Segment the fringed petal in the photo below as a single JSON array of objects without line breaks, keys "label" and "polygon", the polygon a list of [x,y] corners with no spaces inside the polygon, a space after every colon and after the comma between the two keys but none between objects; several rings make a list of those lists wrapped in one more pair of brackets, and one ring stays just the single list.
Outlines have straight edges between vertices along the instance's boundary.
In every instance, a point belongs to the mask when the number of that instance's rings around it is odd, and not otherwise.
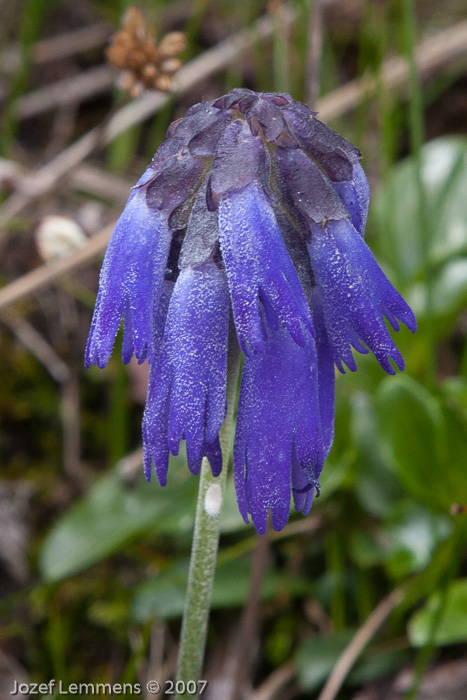
[{"label": "fringed petal", "polygon": [[[268,513],[270,511],[274,530],[283,529],[289,517],[293,454],[297,462],[295,481],[308,492],[315,488],[324,461],[322,434],[317,385],[316,353],[313,339],[309,337],[304,347],[297,345],[285,329],[281,328],[277,331],[269,331],[264,351],[253,356],[245,358],[238,409],[237,429],[234,450],[234,479],[240,512],[247,523],[249,514],[260,535],[265,532]],[[297,499],[300,506],[311,498]]]},{"label": "fringed petal", "polygon": [[360,163],[354,163],[352,173],[352,179],[348,181],[333,182],[332,185],[343,201],[346,208],[350,215],[353,226],[362,237],[364,237],[368,211],[370,193],[368,181],[364,171]]},{"label": "fringed petal", "polygon": [[294,267],[286,248],[271,207],[262,189],[255,181],[239,191],[226,193],[222,198],[219,207],[219,235],[222,254],[228,278],[234,319],[240,347],[246,354],[261,350],[264,344],[259,299],[264,299],[297,343],[304,344],[304,332],[313,333],[311,313]]},{"label": "fringed petal", "polygon": [[359,236],[349,220],[328,222],[324,229],[312,225],[312,238],[309,249],[312,268],[321,296],[325,326],[332,348],[335,363],[341,372],[345,363],[352,371],[356,369],[351,347],[361,352],[360,340],[364,342],[373,353],[384,370],[393,375],[395,371],[390,363],[391,357],[401,371],[404,367],[404,361],[389,333],[383,318],[385,311],[389,311],[392,321],[398,319],[414,332],[416,328],[416,321],[411,309],[385,276],[363,239]]},{"label": "fringed petal", "polygon": [[[194,473],[198,473],[204,454],[210,459],[213,473],[218,473],[222,464],[218,436],[225,416],[226,401],[225,396],[227,361],[228,312],[228,289],[225,274],[212,261],[196,267],[183,268],[178,278],[170,301],[162,346],[157,365],[152,371],[144,420],[144,448],[149,455],[155,450],[160,453],[159,434],[164,436],[166,450],[177,455],[180,439],[186,439],[189,469]],[[159,465],[155,462],[156,472]]]},{"label": "fringed petal", "polygon": [[147,358],[151,362],[153,358],[153,320],[159,297],[170,245],[170,237],[166,217],[147,207],[144,187],[133,191],[112,235],[100,274],[99,289],[85,356],[86,368],[95,363],[102,368],[108,363],[123,314],[128,327],[125,332],[123,354],[123,361],[128,362],[134,354],[140,362]]}]

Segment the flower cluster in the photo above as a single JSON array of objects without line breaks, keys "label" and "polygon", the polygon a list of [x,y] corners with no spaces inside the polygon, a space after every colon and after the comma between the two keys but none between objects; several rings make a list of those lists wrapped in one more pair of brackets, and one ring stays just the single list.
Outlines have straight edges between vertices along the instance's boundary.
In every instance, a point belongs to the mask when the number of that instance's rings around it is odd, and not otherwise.
[{"label": "flower cluster", "polygon": [[151,364],[148,394],[143,424],[145,474],[149,480],[153,462],[160,484],[166,483],[169,453],[177,454],[180,441],[185,438],[189,469],[198,474],[203,456],[207,456],[214,474],[218,474],[223,464],[218,437],[226,412],[227,353],[230,333],[234,332],[244,356],[234,450],[234,479],[240,512],[247,523],[249,514],[258,532],[264,533],[269,512],[275,530],[283,528],[289,517],[291,491],[296,509],[306,514],[319,487],[319,477],[333,440],[335,368],[356,370],[352,348],[364,354],[371,350],[385,371],[394,374],[391,358],[400,370],[405,366],[385,324],[384,316],[396,331],[400,320],[414,332],[417,323],[410,308],[384,275],[364,240],[369,192],[358,149],[317,119],[314,113],[285,94],[259,93],[237,88],[220,99],[195,105],[185,117],[170,125],[166,140],[133,190],[110,241],[100,277],[100,286],[86,353],[86,364],[107,365],[120,322],[124,315],[123,362],[134,356]]}]

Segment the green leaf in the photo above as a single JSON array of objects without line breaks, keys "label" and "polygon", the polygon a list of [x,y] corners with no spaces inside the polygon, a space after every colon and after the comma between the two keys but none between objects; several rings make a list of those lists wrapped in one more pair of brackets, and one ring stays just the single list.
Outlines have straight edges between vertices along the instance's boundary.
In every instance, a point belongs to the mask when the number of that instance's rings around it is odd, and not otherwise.
[{"label": "green leaf", "polygon": [[[97,480],[86,495],[58,520],[46,537],[39,555],[39,564],[42,577],[49,583],[72,575],[109,556],[137,537],[154,530],[161,534],[191,536],[199,480],[190,475],[182,458],[171,460],[168,485],[162,489],[154,478],[149,485],[140,471],[135,485],[127,485],[116,470]],[[246,527],[238,511],[233,485],[229,483],[227,488],[221,528],[222,532],[232,532]]]},{"label": "green leaf", "polygon": [[382,434],[388,447],[395,459],[398,475],[407,489],[422,501],[447,507],[444,500],[440,498],[438,487],[441,480],[437,455],[436,434],[441,421],[439,408],[427,389],[420,385],[416,381],[405,376],[387,378],[380,385],[376,396]]},{"label": "green leaf", "polygon": [[384,528],[384,539],[388,543],[389,551],[385,564],[390,575],[396,578],[402,578],[423,569],[429,564],[438,545],[449,537],[452,532],[452,522],[448,517],[441,514],[436,514],[410,501],[402,501],[394,510],[390,521]]},{"label": "green leaf", "polygon": [[191,528],[193,517],[189,504],[196,496],[196,479],[182,479],[177,472],[177,483],[162,489],[154,480],[148,485],[141,474],[135,486],[126,485],[117,472],[113,471],[97,481],[85,496],[60,518],[46,537],[40,553],[39,564],[42,576],[48,582],[56,581],[76,573],[113,553],[139,534],[156,528],[161,532],[182,532]]},{"label": "green leaf", "polygon": [[[430,260],[434,265],[443,263],[454,256],[465,255],[467,251],[467,199],[465,195],[467,188],[467,139],[458,137],[447,137],[433,140],[422,148],[422,181],[425,187],[431,225],[430,238]],[[422,265],[422,239],[425,234],[419,217],[415,160],[411,157],[393,167],[385,183],[373,199],[372,213],[379,224],[380,234],[378,242],[386,260],[407,282],[414,281]]]},{"label": "green leaf", "polygon": [[382,435],[388,452],[392,455],[399,478],[411,494],[432,508],[448,511],[453,503],[467,503],[467,481],[465,477],[465,465],[467,461],[467,441],[466,426],[456,416],[445,401],[433,396],[427,389],[410,377],[400,376],[396,378],[388,378],[381,383],[377,392],[377,403]]},{"label": "green leaf", "polygon": [[334,666],[340,656],[353,636],[354,632],[346,630],[329,636],[317,636],[309,638],[301,642],[295,655],[295,661],[297,668],[299,681],[302,688],[307,691],[314,690],[324,683]]},{"label": "green leaf", "polygon": [[[451,322],[465,307],[467,303],[467,258],[456,258],[443,265],[439,271],[434,274],[432,285],[433,306],[432,310],[433,316],[436,320],[436,329],[438,338],[445,335],[451,331]],[[424,314],[426,293],[424,283],[418,282],[412,289],[409,300],[416,316],[419,318]]]},{"label": "green leaf", "polygon": [[377,418],[373,397],[368,393],[356,390],[350,397],[351,414],[350,419],[350,433],[356,452],[356,470],[354,490],[363,508],[369,513],[380,518],[386,516],[391,511],[393,504],[402,496],[402,489],[397,479],[389,465],[381,445],[380,427]]},{"label": "green leaf", "polygon": [[[454,580],[448,587],[447,596],[439,625],[434,637],[435,644],[439,646],[458,643],[467,641],[467,578]],[[414,646],[422,646],[429,642],[433,621],[440,603],[440,593],[434,593],[423,608],[415,613],[409,621],[408,629],[409,639]]]},{"label": "green leaf", "polygon": [[[144,583],[136,589],[132,603],[132,618],[139,624],[155,619],[169,619],[180,617],[183,612],[188,573],[188,559],[170,570],[161,572],[158,576]],[[251,562],[246,559],[235,559],[219,566],[216,570],[211,602],[211,609],[221,609],[243,606],[249,595],[251,572]],[[261,600],[267,601],[285,592],[290,596],[304,595],[309,589],[309,581],[268,571],[264,580],[261,593]]]}]

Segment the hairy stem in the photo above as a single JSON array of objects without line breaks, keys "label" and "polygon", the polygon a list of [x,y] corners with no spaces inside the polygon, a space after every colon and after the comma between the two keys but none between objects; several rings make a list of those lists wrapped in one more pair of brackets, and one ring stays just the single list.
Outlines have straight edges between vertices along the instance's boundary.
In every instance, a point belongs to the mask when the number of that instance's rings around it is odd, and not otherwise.
[{"label": "hairy stem", "polygon": [[[223,466],[221,474],[213,478],[208,460],[204,457],[201,469],[188,581],[182,626],[177,668],[177,698],[187,697],[186,684],[190,681],[199,681],[202,670],[204,655],[212,589],[217,559],[222,504],[224,496],[227,476],[227,470],[231,448],[234,420],[234,410],[239,368],[239,353],[236,339],[232,339],[228,361],[227,394],[227,414],[220,433],[220,440],[223,457]],[[189,697],[195,697],[190,692]]]}]

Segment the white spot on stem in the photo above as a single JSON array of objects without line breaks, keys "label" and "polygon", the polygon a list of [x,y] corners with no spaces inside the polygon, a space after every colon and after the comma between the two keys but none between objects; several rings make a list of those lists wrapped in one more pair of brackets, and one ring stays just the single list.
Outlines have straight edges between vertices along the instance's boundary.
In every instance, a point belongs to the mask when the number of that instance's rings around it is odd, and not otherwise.
[{"label": "white spot on stem", "polygon": [[212,517],[219,515],[222,505],[223,499],[222,492],[221,488],[219,484],[211,484],[205,493],[204,506],[205,512]]}]

